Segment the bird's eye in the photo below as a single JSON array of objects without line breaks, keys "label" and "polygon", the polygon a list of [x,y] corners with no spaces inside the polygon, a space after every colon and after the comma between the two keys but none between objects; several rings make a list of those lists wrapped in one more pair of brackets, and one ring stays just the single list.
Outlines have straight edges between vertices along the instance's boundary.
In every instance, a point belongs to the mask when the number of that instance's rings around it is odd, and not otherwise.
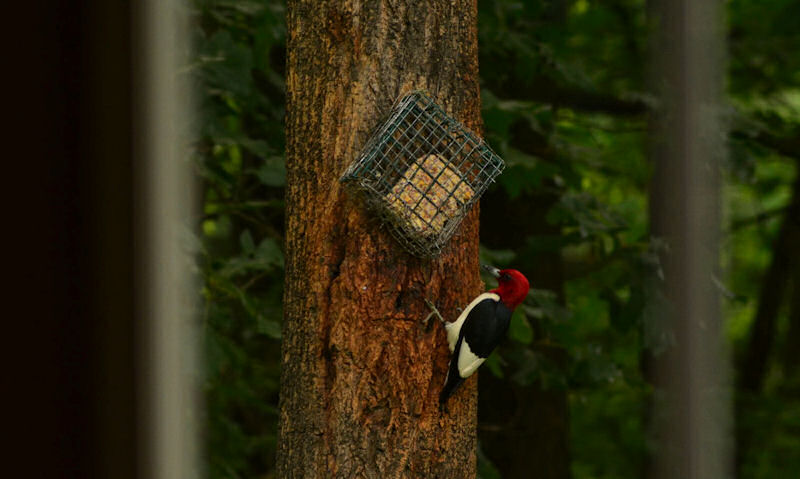
[{"label": "bird's eye", "polygon": [[500,279],[503,281],[509,281],[511,279],[509,274],[508,273],[504,273],[501,277]]}]

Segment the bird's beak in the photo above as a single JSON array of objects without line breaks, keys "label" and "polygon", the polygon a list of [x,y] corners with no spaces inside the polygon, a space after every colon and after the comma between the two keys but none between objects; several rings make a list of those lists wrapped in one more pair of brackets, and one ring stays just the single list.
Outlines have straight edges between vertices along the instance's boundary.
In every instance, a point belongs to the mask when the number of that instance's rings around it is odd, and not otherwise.
[{"label": "bird's beak", "polygon": [[482,268],[496,278],[499,278],[500,274],[500,270],[499,269],[489,265],[481,265]]}]

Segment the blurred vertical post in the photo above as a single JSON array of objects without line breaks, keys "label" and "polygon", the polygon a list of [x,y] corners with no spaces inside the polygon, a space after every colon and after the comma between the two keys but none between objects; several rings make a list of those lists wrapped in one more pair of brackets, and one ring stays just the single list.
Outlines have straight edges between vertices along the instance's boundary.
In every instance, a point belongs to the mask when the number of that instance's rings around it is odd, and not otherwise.
[{"label": "blurred vertical post", "polygon": [[184,78],[178,71],[189,62],[186,56],[189,43],[183,17],[189,9],[179,0],[149,0],[136,7],[138,25],[134,71],[139,84],[137,107],[135,114],[136,128],[139,133],[137,171],[140,183],[137,217],[143,251],[138,280],[142,296],[140,382],[140,403],[144,405],[140,426],[140,477],[157,479],[198,477],[196,420],[199,402],[196,387],[197,367],[193,283],[190,271],[191,255],[181,244],[183,228],[189,228],[192,197],[187,131],[190,105]]},{"label": "blurred vertical post", "polygon": [[654,78],[660,97],[653,200],[656,204],[653,230],[664,235],[669,248],[663,256],[669,311],[661,311],[674,338],[673,348],[658,360],[658,389],[664,391],[663,400],[657,400],[655,414],[659,448],[655,457],[656,478],[728,478],[730,471],[730,410],[727,390],[728,368],[720,322],[718,290],[714,284],[718,260],[719,222],[719,169],[724,150],[725,132],[721,117],[723,22],[722,2],[715,0],[656,0],[655,11]]}]

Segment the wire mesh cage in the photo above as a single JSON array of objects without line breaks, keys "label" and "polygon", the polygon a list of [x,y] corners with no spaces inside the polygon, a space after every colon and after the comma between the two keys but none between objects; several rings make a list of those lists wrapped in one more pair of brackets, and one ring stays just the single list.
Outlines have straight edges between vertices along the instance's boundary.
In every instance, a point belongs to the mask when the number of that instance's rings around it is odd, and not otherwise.
[{"label": "wire mesh cage", "polygon": [[397,240],[412,254],[422,257],[435,257],[441,252],[469,210],[504,168],[504,162],[484,141],[448,115],[424,93],[415,91],[401,98],[392,110],[387,120],[374,131],[358,158],[350,165],[341,178],[345,185],[361,195],[369,208],[376,212]]}]

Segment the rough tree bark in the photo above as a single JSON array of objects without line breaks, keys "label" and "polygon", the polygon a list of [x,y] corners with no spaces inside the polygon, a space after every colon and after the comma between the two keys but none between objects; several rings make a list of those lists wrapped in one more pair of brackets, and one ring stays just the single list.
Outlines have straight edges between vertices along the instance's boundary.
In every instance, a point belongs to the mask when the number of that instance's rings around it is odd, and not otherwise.
[{"label": "rough tree bark", "polygon": [[478,273],[478,208],[469,214],[445,253],[434,261],[422,261],[409,256],[362,208],[342,191],[337,178],[366,141],[367,135],[398,96],[412,89],[427,89],[445,109],[473,130],[480,130],[475,0],[417,2],[413,0],[353,1],[323,1],[297,0],[288,2],[287,103],[287,258],[277,472],[280,477],[422,477],[463,478],[475,476],[476,420],[476,381],[471,378],[451,400],[448,415],[438,411],[438,394],[445,378],[448,356],[445,334],[437,324],[427,331],[419,323],[428,313],[423,299],[430,296],[448,319],[454,319],[456,309],[482,289]]}]

